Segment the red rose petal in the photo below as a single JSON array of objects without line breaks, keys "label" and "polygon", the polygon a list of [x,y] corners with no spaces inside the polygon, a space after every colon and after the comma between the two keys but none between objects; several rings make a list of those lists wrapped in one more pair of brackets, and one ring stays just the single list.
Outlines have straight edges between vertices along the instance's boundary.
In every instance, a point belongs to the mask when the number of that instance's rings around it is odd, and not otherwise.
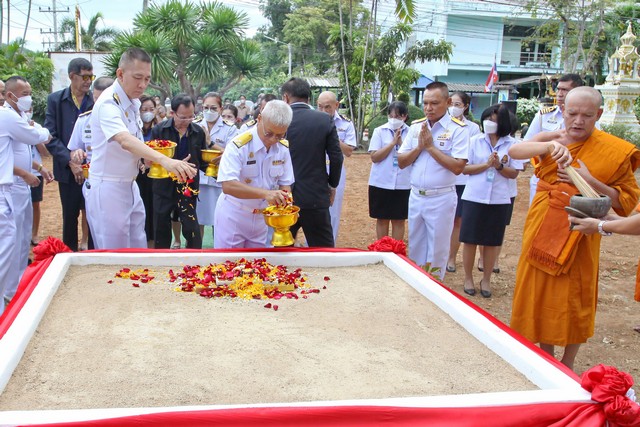
[{"label": "red rose petal", "polygon": [[141,286],[139,284],[134,282],[133,284],[132,282],[132,286],[138,288]]},{"label": "red rose petal", "polygon": [[324,281],[329,281],[330,279],[330,277],[328,276],[324,276]]},{"label": "red rose petal", "polygon": [[268,304],[264,305],[264,308],[268,308],[266,309],[272,308],[272,304],[270,303],[266,303]]},{"label": "red rose petal", "polygon": [[274,311],[278,311],[278,307],[279,309],[278,305],[273,305],[273,309]]}]

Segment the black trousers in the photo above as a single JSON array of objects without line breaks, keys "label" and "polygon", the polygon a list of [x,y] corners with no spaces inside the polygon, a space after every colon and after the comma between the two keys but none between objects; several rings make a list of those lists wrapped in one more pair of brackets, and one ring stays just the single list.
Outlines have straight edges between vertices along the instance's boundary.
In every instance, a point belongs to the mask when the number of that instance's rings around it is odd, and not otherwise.
[{"label": "black trousers", "polygon": [[145,208],[146,217],[145,222],[145,231],[148,241],[154,240],[154,225],[153,202],[152,179],[145,173],[139,173],[136,179],[140,192],[141,197]]},{"label": "black trousers", "polygon": [[[85,203],[82,191],[82,186],[74,181],[70,183],[65,183],[59,182],[59,192],[62,208],[63,236],[63,241],[72,251],[78,251],[78,218],[81,210],[85,208]],[[93,240],[89,231],[88,249],[94,249]]]},{"label": "black trousers", "polygon": [[330,214],[328,208],[324,209],[301,209],[299,213],[299,220],[291,229],[292,234],[295,236],[300,228],[302,228],[309,247],[335,247],[335,243],[333,239],[333,233]]},{"label": "black trousers", "polygon": [[166,249],[170,248],[172,237],[172,230],[171,226],[172,214],[175,210],[182,225],[182,234],[186,241],[186,247],[193,249],[202,249],[202,239],[196,213],[196,205],[197,201],[196,197],[187,197],[179,195],[169,198],[154,192],[153,197],[153,211],[155,239],[155,248],[160,249]]}]

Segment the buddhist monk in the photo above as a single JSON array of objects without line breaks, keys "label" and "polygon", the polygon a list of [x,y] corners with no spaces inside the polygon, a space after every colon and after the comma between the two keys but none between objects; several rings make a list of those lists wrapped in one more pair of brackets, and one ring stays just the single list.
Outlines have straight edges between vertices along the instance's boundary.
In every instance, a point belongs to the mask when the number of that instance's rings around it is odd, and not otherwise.
[{"label": "buddhist monk", "polygon": [[565,129],[554,132],[541,133],[532,139],[513,146],[508,154],[517,159],[534,158],[535,172],[540,180],[525,222],[521,256],[517,268],[511,323],[511,327],[533,342],[539,343],[542,350],[554,356],[554,346],[564,346],[561,362],[572,369],[580,345],[593,335],[597,298],[599,251],[601,234],[587,235],[571,230],[567,214],[564,210],[571,196],[579,192],[564,168],[571,165],[594,190],[611,198],[613,208],[618,215],[627,216],[637,204],[640,191],[633,173],[640,164],[640,152],[631,144],[595,128],[595,124],[602,114],[602,97],[598,91],[589,87],[578,87],[566,96],[563,114]]}]

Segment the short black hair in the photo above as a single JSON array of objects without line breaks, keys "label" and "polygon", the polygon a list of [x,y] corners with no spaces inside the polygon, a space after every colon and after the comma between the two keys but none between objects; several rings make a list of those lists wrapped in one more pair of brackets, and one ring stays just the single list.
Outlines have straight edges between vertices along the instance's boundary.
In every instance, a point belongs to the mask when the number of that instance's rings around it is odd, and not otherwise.
[{"label": "short black hair", "polygon": [[16,85],[19,81],[27,83],[29,82],[23,77],[19,75],[15,75],[10,77],[5,81],[5,92],[8,91],[13,91]]},{"label": "short black hair", "polygon": [[144,95],[139,98],[139,100],[141,105],[143,105],[145,102],[150,101],[153,103],[154,107],[154,109],[157,105],[157,104],[154,98],[156,97],[151,97],[147,95]]},{"label": "short black hair", "polygon": [[114,79],[110,77],[104,76],[102,76],[95,80],[93,84],[94,91],[95,90],[103,91],[112,85],[114,81]]},{"label": "short black hair", "polygon": [[265,94],[261,99],[261,101],[263,101],[266,103],[270,101],[278,99],[276,95],[269,93],[270,94]]},{"label": "short black hair", "polygon": [[489,107],[484,110],[481,116],[481,121],[483,122],[489,119],[493,114],[497,114],[497,122],[498,126],[496,134],[500,137],[503,137],[511,134],[512,130],[512,124],[511,115],[509,110],[506,105],[499,103],[501,104],[495,104]]},{"label": "short black hair", "polygon": [[205,94],[202,99],[203,101],[208,98],[215,98],[220,106],[221,108],[223,105],[223,101],[221,96],[216,92],[209,92]]},{"label": "short black hair", "polygon": [[558,79],[558,83],[561,82],[571,82],[573,87],[574,88],[584,86],[584,82],[582,78],[577,74],[575,74],[570,73],[562,76]]},{"label": "short black hair", "polygon": [[426,85],[425,90],[425,91],[430,90],[440,90],[443,95],[445,98],[449,98],[449,92],[448,87],[445,82],[436,81],[430,83]]},{"label": "short black hair", "polygon": [[387,115],[391,114],[391,113],[395,112],[395,114],[400,116],[407,115],[408,117],[408,108],[406,104],[404,102],[400,101],[395,101],[388,105],[387,110]]},{"label": "short black hair", "polygon": [[80,74],[81,70],[91,71],[93,70],[93,66],[90,61],[84,58],[74,58],[69,62],[68,67],[68,74],[74,73],[75,74]]},{"label": "short black hair", "polygon": [[189,95],[185,93],[181,93],[174,96],[171,101],[171,108],[173,112],[176,112],[180,105],[187,107],[191,105],[195,105],[193,98]]},{"label": "short black hair", "polygon": [[238,117],[238,110],[236,106],[232,104],[227,104],[222,107],[222,111],[227,110],[231,110],[236,118]]},{"label": "short black hair", "polygon": [[136,47],[132,47],[123,52],[119,61],[118,67],[122,68],[126,65],[131,64],[135,60],[147,63],[152,63],[151,58],[148,53],[144,50],[140,48]]},{"label": "short black hair", "polygon": [[294,98],[305,100],[309,100],[311,96],[311,89],[309,84],[306,80],[299,78],[293,77],[283,84],[281,88],[282,93]]}]

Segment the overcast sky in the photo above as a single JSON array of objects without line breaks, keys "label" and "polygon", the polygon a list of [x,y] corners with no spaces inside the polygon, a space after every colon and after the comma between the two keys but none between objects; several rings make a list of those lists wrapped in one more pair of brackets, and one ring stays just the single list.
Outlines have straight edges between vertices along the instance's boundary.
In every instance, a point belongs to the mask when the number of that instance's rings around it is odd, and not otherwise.
[{"label": "overcast sky", "polygon": [[[143,0],[78,0],[76,4],[80,6],[82,25],[87,26],[89,18],[100,11],[104,17],[104,25],[122,30],[131,29],[133,19],[142,9]],[[41,32],[53,31],[53,14],[44,11],[53,9],[53,1],[39,0],[32,0],[32,8],[26,37],[27,41],[26,48],[39,51],[48,49],[47,45],[43,46],[42,42],[53,41],[53,34],[42,34]],[[250,20],[247,36],[253,36],[260,26],[267,24],[267,20],[260,13],[258,0],[224,0],[224,4],[247,13]],[[28,10],[29,0],[10,0],[10,19],[9,36],[12,41],[23,36]],[[70,11],[58,13],[58,25],[65,16],[73,17],[76,2],[67,0],[56,0],[56,10]],[[6,2],[2,1],[3,13],[2,42],[7,43],[7,15]],[[156,4],[165,2],[160,0]]]}]

